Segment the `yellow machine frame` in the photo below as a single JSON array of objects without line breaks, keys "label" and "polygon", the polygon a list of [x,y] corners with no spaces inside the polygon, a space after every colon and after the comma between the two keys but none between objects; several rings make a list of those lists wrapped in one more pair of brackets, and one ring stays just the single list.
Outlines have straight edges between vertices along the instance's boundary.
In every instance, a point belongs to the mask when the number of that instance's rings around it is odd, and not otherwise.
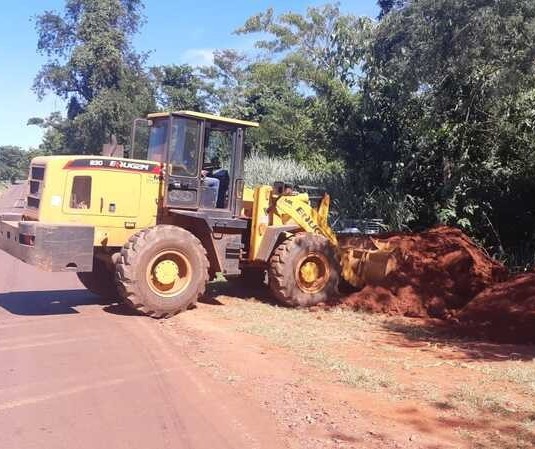
[{"label": "yellow machine frame", "polygon": [[[167,132],[163,162],[100,156],[49,156],[32,159],[28,181],[27,206],[23,213],[0,215],[0,248],[26,262],[50,271],[77,271],[84,285],[98,294],[119,293],[115,288],[120,284],[126,300],[153,316],[167,316],[188,307],[204,290],[205,281],[219,271],[230,277],[242,275],[249,268],[261,273],[267,268],[273,272],[271,287],[277,297],[287,304],[306,305],[316,303],[335,291],[339,273],[354,285],[361,285],[364,280],[383,273],[390,256],[384,252],[340,248],[335,234],[328,224],[330,197],[325,193],[316,207],[312,207],[310,195],[284,183],[244,188],[243,167],[244,128],[257,127],[258,123],[187,111],[149,114],[147,124],[166,123],[169,129],[187,122],[197,127],[197,171],[184,175],[173,174],[170,155],[171,131]],[[204,186],[201,154],[207,154],[206,135],[214,130],[232,133],[232,163],[228,170],[229,186],[224,207],[207,206],[200,201]],[[153,265],[140,272],[134,265],[146,263],[141,248],[150,248],[151,241],[158,252],[146,258]],[[197,200],[189,203],[182,199],[170,201],[170,194],[176,192],[193,196]],[[292,298],[294,280],[302,290],[296,303]],[[197,279],[193,291],[181,299],[182,291],[188,291],[190,279]],[[166,238],[177,246],[185,245],[182,250],[166,249]],[[147,281],[147,289],[140,291],[141,279]],[[195,276],[195,270],[201,270],[207,275]],[[190,255],[200,266],[190,265]],[[291,253],[291,260],[283,261],[284,256]],[[158,241],[160,230],[165,239]],[[185,154],[185,142],[180,150]],[[174,307],[169,298],[177,301]],[[107,285],[106,293],[100,287]]]}]

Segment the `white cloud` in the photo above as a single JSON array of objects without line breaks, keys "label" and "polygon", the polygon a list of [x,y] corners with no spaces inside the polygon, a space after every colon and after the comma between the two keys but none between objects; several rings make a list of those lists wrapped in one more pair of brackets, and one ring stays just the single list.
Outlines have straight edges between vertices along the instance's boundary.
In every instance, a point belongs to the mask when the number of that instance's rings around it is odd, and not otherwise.
[{"label": "white cloud", "polygon": [[180,57],[181,62],[189,64],[193,66],[198,66],[213,65],[214,56],[213,58],[214,49],[206,48],[197,48],[199,49],[192,48],[194,49],[189,49],[183,52]]}]

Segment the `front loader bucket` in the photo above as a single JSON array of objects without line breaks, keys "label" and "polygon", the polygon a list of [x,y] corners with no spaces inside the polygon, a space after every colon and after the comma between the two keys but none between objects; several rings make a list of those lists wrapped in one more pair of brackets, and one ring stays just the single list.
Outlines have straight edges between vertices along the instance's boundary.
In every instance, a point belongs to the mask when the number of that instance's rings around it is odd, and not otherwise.
[{"label": "front loader bucket", "polygon": [[340,247],[341,252],[340,257],[341,262],[342,276],[348,283],[354,287],[362,287],[367,284],[376,283],[380,281],[396,268],[396,260],[393,254],[394,250],[383,245],[377,244],[369,237],[364,239],[356,239]]}]

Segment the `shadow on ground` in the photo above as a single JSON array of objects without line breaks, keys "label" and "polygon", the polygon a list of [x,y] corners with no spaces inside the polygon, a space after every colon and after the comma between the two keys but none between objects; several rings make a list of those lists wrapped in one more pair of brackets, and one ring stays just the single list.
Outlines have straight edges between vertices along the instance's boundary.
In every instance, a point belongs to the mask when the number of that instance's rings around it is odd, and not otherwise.
[{"label": "shadow on ground", "polygon": [[227,281],[223,280],[218,280],[208,283],[204,296],[198,301],[202,303],[212,305],[223,305],[217,298],[220,296],[228,296],[246,301],[252,299],[260,301],[268,304],[281,306],[281,304],[276,301],[271,294],[266,284],[254,285],[248,285],[241,279],[232,279]]},{"label": "shadow on ground", "polygon": [[[522,412],[498,416],[493,416],[480,412],[480,416],[467,416],[458,411],[451,415],[440,415],[422,420],[419,416],[419,410],[413,406],[397,410],[398,418],[401,423],[412,426],[418,432],[433,435],[437,429],[450,429],[452,433],[457,433],[464,436],[467,440],[467,447],[483,448],[517,449],[522,448],[535,447],[535,434],[518,423],[532,420],[534,414]],[[424,446],[430,449],[443,449],[443,445]],[[445,410],[441,407],[436,407],[440,410]]]},{"label": "shadow on ground", "polygon": [[[103,306],[104,311],[112,314],[129,316],[142,314],[112,298],[101,298],[83,289],[35,291],[0,293],[0,307],[14,315],[29,316],[36,316],[70,314],[80,313],[76,308],[81,306],[98,305]],[[267,287],[262,285],[253,287],[247,287],[237,282],[228,282],[223,280],[209,283],[205,293],[199,302],[209,305],[218,306],[224,305],[217,298],[221,296],[230,296],[240,299],[247,300],[253,298],[267,303],[274,304]]]},{"label": "shadow on ground", "polygon": [[510,344],[491,341],[484,335],[480,335],[464,328],[449,325],[442,321],[428,320],[393,319],[384,321],[383,327],[391,335],[404,337],[402,339],[394,338],[391,343],[403,347],[415,347],[430,346],[429,350],[434,346],[454,347],[463,355],[453,354],[451,358],[469,360],[496,361],[506,361],[515,360],[530,361],[535,359],[535,344]]},{"label": "shadow on ground", "polygon": [[114,315],[129,316],[144,316],[143,313],[119,301],[114,302],[108,301],[103,309],[106,312]]},{"label": "shadow on ground", "polygon": [[30,316],[50,315],[73,314],[80,313],[75,308],[79,306],[96,305],[107,305],[111,302],[98,297],[85,290],[63,290],[41,291],[0,293],[0,307],[15,315]]}]

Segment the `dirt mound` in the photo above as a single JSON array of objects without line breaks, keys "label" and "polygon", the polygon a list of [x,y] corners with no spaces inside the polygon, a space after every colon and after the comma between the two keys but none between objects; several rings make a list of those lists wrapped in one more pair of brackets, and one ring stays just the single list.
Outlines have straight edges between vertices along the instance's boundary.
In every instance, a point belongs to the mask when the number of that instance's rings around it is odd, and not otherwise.
[{"label": "dirt mound", "polygon": [[465,307],[458,313],[457,317],[461,324],[476,331],[480,334],[502,342],[521,343],[535,343],[535,272],[529,272],[515,277],[505,282],[487,288],[478,295]]},{"label": "dirt mound", "polygon": [[[439,227],[417,234],[404,233],[385,235],[377,238],[380,244],[387,244],[396,249],[394,253],[398,267],[383,279],[373,285],[368,285],[360,291],[344,299],[344,306],[368,311],[409,316],[446,318],[450,309],[460,309],[479,293],[491,285],[506,279],[508,275],[506,268],[491,258],[460,230],[448,227]],[[359,238],[352,238],[352,244],[359,244]],[[347,241],[342,244],[351,243]]]}]

